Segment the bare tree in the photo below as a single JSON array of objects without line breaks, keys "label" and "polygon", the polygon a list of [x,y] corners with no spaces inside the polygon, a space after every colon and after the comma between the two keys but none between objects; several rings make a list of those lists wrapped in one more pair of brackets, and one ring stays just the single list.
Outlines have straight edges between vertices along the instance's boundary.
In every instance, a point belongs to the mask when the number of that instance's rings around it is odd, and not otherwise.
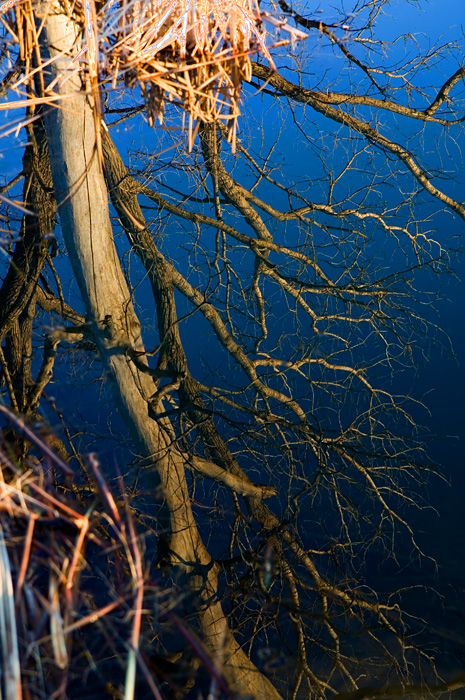
[{"label": "bare tree", "polygon": [[[394,65],[375,25],[385,3],[380,0],[330,22],[279,5],[303,29],[340,53],[350,74],[342,93],[322,78],[318,89],[310,89],[311,52],[273,57],[279,67],[256,61],[231,69],[230,109],[235,108],[240,81],[261,93],[267,109],[293,129],[315,172],[288,172],[277,143],[270,143],[266,129],[245,131],[231,156],[231,130],[209,105],[189,133],[191,151],[168,130],[159,155],[140,153],[129,171],[101,114],[124,114],[112,124],[139,118],[141,107],[118,107],[109,94],[103,101],[90,42],[88,69],[72,67],[86,14],[59,3],[16,7],[9,31],[25,37],[14,69],[5,78],[5,90],[25,72],[29,90],[28,143],[23,164],[25,212],[17,228],[14,205],[8,210],[10,231],[20,233],[0,290],[4,350],[0,355],[5,387],[12,409],[36,420],[43,414],[43,401],[59,346],[70,352],[74,343],[99,357],[138,458],[130,506],[143,528],[156,521],[157,564],[185,597],[186,618],[218,672],[219,690],[239,698],[316,697],[343,700],[436,695],[465,686],[464,678],[435,683],[423,666],[431,657],[416,644],[402,607],[401,591],[384,595],[365,586],[360,571],[367,553],[381,544],[394,559],[400,542],[422,555],[405,509],[419,504],[418,488],[432,468],[426,457],[411,398],[394,393],[389,378],[412,363],[416,346],[433,328],[422,312],[431,302],[416,289],[419,275],[448,269],[448,244],[435,236],[434,217],[444,209],[458,220],[465,218],[464,205],[451,196],[445,172],[428,168],[421,142],[440,129],[458,141],[464,111],[460,91],[465,72],[462,66],[429,89],[423,85],[423,71],[452,48],[448,46],[417,53]],[[73,309],[52,260],[55,209],[85,314]],[[137,274],[148,277],[156,319],[156,347],[146,350],[138,314]],[[114,235],[121,229],[139,262],[132,275],[122,266]],[[68,447],[55,437],[52,446],[65,458],[78,453],[68,430]],[[152,115],[162,87],[142,85]],[[95,27],[108,26],[109,4],[91,17]],[[198,331],[206,338],[205,369],[199,368]],[[194,90],[187,79],[175,97],[186,102]],[[181,120],[177,105],[165,107],[167,123]],[[156,623],[147,610],[143,628],[148,641]],[[189,658],[189,683],[194,683],[195,662]],[[33,370],[34,354],[42,352],[40,368]],[[279,29],[290,21],[272,15]],[[128,86],[133,82],[130,68],[123,73]],[[110,220],[109,198],[119,223]],[[54,322],[43,326],[44,311]]]}]

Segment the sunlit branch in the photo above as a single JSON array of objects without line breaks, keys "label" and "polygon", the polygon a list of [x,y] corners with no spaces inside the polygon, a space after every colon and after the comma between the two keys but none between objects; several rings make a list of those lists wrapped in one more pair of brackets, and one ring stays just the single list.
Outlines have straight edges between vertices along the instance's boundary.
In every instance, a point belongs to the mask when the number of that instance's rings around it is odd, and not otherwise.
[{"label": "sunlit branch", "polygon": [[465,220],[465,207],[461,204],[435,187],[425,172],[420,168],[412,154],[397,143],[384,136],[369,124],[355,117],[333,107],[320,100],[309,90],[293,84],[282,76],[274,73],[264,66],[253,63],[253,76],[265,80],[278,90],[280,94],[293,100],[310,106],[316,111],[364,136],[374,145],[393,154],[406,165],[415,178],[427,192],[438,199],[449,207]]}]

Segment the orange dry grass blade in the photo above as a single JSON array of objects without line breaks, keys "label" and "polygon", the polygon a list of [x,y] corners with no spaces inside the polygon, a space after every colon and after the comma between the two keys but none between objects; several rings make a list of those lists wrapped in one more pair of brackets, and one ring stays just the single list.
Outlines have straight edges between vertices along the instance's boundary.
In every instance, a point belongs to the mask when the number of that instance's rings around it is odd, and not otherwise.
[{"label": "orange dry grass blade", "polygon": [[0,510],[7,510],[10,514],[25,515],[30,516],[29,508],[33,506],[37,507],[41,511],[46,511],[53,517],[57,511],[39,500],[22,491],[21,486],[26,485],[30,488],[35,488],[41,489],[37,485],[26,479],[17,479],[18,487],[4,482],[0,482]]},{"label": "orange dry grass blade", "polygon": [[123,604],[124,600],[117,600],[109,604],[98,610],[93,611],[76,622],[69,625],[63,629],[64,634],[68,634],[87,625],[95,623],[99,619],[103,617],[114,610],[118,607]]},{"label": "orange dry grass blade", "polygon": [[27,531],[25,537],[22,560],[18,578],[15,596],[15,610],[18,610],[20,600],[30,555],[35,523],[38,516],[34,513],[31,513],[28,522]]},{"label": "orange dry grass blade", "polygon": [[[66,595],[69,597],[74,584],[74,579],[78,564],[79,559],[82,551],[85,539],[89,526],[89,518],[85,516],[74,521],[76,525],[80,530],[77,542],[75,547],[71,564],[68,573],[68,579],[66,585]],[[68,602],[71,602],[70,598]]]},{"label": "orange dry grass blade", "polygon": [[73,521],[80,520],[82,516],[78,512],[66,505],[66,504],[50,494],[42,487],[35,483],[30,483],[29,486],[33,490],[45,500],[41,501],[38,501],[42,507],[47,507],[45,502],[48,501],[56,506],[55,512],[60,509],[70,516]]},{"label": "orange dry grass blade", "polygon": [[85,22],[87,46],[87,57],[89,64],[88,69],[93,98],[94,119],[96,140],[97,156],[101,168],[103,164],[103,154],[101,142],[100,121],[102,110],[100,98],[99,81],[99,69],[98,30],[94,0],[86,0],[85,13]]}]

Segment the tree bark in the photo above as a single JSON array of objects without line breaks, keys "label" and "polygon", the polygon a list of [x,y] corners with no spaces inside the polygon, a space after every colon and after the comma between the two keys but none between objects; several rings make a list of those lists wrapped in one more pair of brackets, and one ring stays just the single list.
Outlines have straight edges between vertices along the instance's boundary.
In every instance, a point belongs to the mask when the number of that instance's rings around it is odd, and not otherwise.
[{"label": "tree bark", "polygon": [[67,31],[66,24],[69,20],[60,10],[58,4],[48,10],[41,37],[43,58],[55,58],[44,75],[46,86],[56,80],[54,90],[70,96],[48,112],[45,120],[54,186],[63,234],[73,270],[86,308],[86,324],[97,346],[120,411],[145,466],[146,480],[157,501],[157,515],[166,549],[166,563],[179,566],[189,575],[190,584],[203,600],[199,618],[204,642],[213,659],[223,660],[222,671],[233,692],[242,695],[278,700],[281,696],[245,655],[230,630],[216,594],[218,570],[202,542],[193,517],[185,475],[185,458],[172,443],[173,432],[167,419],[155,421],[149,416],[149,402],[157,388],[151,375],[139,370],[131,359],[129,350],[143,351],[139,324],[114,244],[103,175],[98,162],[92,96],[71,62],[77,28]]}]

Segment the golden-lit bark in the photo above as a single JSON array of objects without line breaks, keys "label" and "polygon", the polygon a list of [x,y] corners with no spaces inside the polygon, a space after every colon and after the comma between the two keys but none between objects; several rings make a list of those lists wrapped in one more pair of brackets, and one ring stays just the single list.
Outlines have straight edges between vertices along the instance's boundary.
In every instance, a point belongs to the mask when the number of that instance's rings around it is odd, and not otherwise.
[{"label": "golden-lit bark", "polygon": [[[114,396],[144,465],[144,481],[158,496],[157,516],[162,526],[164,565],[180,567],[191,573],[191,586],[205,601],[199,612],[204,642],[213,659],[221,659],[222,671],[233,692],[278,700],[280,696],[266,677],[260,673],[243,652],[230,631],[219,601],[215,600],[218,571],[201,539],[193,516],[184,472],[186,464],[185,456],[172,443],[172,432],[167,419],[153,420],[148,409],[157,387],[149,373],[138,368],[131,358],[131,353],[143,354],[140,327],[115,248],[109,214],[105,182],[97,157],[92,97],[81,89],[79,77],[75,75],[65,82],[67,92],[74,91],[74,96],[67,100],[65,109],[51,109],[45,120],[48,138],[53,179],[61,225],[71,263],[86,309],[86,331],[95,343],[111,382]],[[53,60],[46,84],[67,74],[73,41],[65,31],[66,16],[50,14],[47,18],[43,34],[43,49],[54,59],[61,50],[66,57]]]}]

